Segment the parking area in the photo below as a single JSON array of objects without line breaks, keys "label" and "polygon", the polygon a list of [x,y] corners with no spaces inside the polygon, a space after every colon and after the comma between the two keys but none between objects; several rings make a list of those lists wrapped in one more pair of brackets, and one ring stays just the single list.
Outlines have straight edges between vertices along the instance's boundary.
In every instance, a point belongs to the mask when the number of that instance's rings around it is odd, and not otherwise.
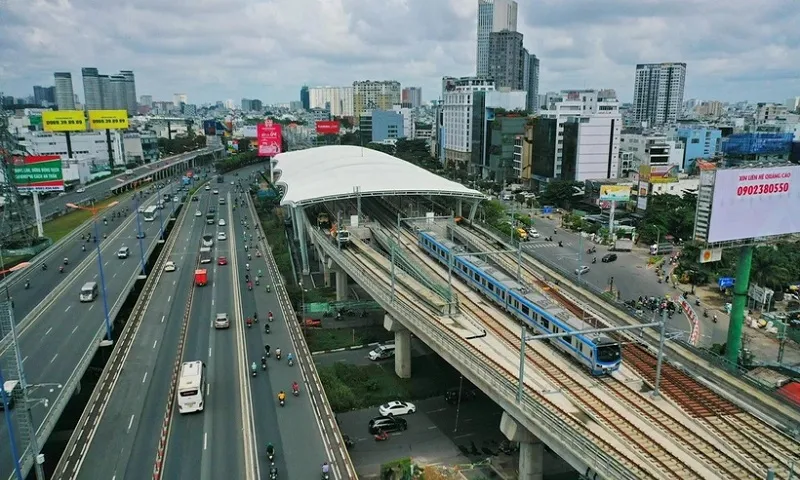
[{"label": "parking area", "polygon": [[[459,465],[465,467],[476,466],[468,478],[493,478],[516,479],[517,454],[507,455],[498,450],[505,439],[499,429],[502,410],[493,402],[480,393],[474,400],[462,403],[460,407],[448,404],[443,397],[414,401],[417,408],[416,413],[404,417],[408,423],[408,429],[402,432],[392,433],[387,441],[376,442],[367,429],[369,420],[378,415],[377,408],[366,409],[338,414],[338,419],[343,433],[348,435],[356,442],[350,453],[360,478],[378,478],[381,464],[408,456],[421,465]],[[545,451],[545,479],[577,479],[577,474],[558,457]]]}]

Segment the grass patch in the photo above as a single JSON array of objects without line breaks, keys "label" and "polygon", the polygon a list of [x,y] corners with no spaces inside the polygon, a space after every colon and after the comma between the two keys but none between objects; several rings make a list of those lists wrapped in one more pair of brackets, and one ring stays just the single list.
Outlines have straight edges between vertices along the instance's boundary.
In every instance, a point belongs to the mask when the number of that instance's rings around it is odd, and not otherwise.
[{"label": "grass patch", "polygon": [[[92,217],[92,212],[87,210],[77,210],[76,210],[44,223],[43,224],[44,235],[50,238],[55,243],[62,238],[69,234]],[[101,209],[114,202],[119,200],[116,198],[112,198],[94,204],[96,207]]]},{"label": "grass patch", "polygon": [[394,363],[390,361],[366,366],[357,366],[341,363],[317,368],[322,383],[332,408],[336,412],[340,412],[376,406],[389,401],[398,399],[409,400],[428,398],[444,394],[448,388],[458,387],[459,373],[435,354],[419,357],[412,357],[412,379],[401,379],[394,373]]},{"label": "grass patch", "polygon": [[[309,349],[313,352],[345,348],[357,345],[362,345],[377,342],[383,342],[394,338],[394,334],[386,330],[381,326],[366,326],[368,327],[327,329],[307,329],[305,336]],[[330,319],[323,319],[324,322]]]}]

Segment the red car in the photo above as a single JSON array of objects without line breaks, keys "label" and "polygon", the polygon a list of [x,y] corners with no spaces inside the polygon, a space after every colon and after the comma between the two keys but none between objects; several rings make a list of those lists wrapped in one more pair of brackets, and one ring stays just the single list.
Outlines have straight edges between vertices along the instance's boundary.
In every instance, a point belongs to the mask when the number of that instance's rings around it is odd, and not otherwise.
[{"label": "red car", "polygon": [[227,258],[223,256],[220,256],[218,259],[218,265],[222,266],[223,265],[227,265],[228,263]]}]

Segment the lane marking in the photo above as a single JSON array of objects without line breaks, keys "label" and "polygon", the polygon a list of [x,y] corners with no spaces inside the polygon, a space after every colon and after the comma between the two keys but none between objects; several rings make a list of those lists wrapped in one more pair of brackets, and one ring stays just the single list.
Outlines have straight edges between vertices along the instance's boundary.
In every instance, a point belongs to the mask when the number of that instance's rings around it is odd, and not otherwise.
[{"label": "lane marking", "polygon": [[132,426],[134,418],[135,415],[133,413],[131,416],[127,430],[129,433]]},{"label": "lane marking", "polygon": [[53,327],[51,327],[46,331],[45,335],[48,335],[53,329]]},{"label": "lane marking", "polygon": [[[93,309],[94,305],[91,305],[89,308],[90,311]],[[96,275],[95,276],[96,278]]]},{"label": "lane marking", "polygon": [[156,340],[155,340],[153,345],[153,349],[155,349],[158,341]]},{"label": "lane marking", "polygon": [[109,262],[107,260],[104,264],[104,268],[105,267],[107,266]]},{"label": "lane marking", "polygon": [[67,307],[66,306],[65,313],[69,311],[71,307],[71,305]]},{"label": "lane marking", "polygon": [[172,295],[168,296],[168,298],[167,302],[169,303],[171,300],[171,296]]},{"label": "lane marking", "polygon": [[165,319],[165,315],[162,315],[161,319],[161,323],[163,323]]},{"label": "lane marking", "polygon": [[22,361],[22,363],[26,363],[24,362],[30,357],[26,356],[25,356]]},{"label": "lane marking", "polygon": [[207,433],[204,433],[203,449],[206,450],[207,450]]},{"label": "lane marking", "polygon": [[208,352],[208,356],[210,359],[212,351],[211,347],[209,347]]},{"label": "lane marking", "polygon": [[147,378],[148,373],[146,372],[145,371],[143,378],[142,383],[145,383]]},{"label": "lane marking", "polygon": [[50,361],[51,364],[55,361],[58,356],[58,353],[56,353]]},{"label": "lane marking", "polygon": [[72,330],[70,334],[70,335],[74,334],[77,329],[78,329],[79,325],[76,325]]}]

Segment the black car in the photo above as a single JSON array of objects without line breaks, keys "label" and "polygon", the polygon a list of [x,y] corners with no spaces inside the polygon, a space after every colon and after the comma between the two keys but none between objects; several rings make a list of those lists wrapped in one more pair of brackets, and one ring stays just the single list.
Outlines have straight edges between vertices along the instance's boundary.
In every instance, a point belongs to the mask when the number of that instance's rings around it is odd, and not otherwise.
[{"label": "black car", "polygon": [[369,432],[372,434],[376,434],[380,431],[390,432],[403,431],[407,429],[407,423],[405,419],[392,416],[379,416],[370,420],[369,425]]},{"label": "black car", "polygon": [[198,202],[200,200],[198,196],[194,196],[193,198],[192,196],[192,201]]},{"label": "black car", "polygon": [[617,255],[613,253],[609,253],[605,255],[604,255],[601,260],[604,263],[609,263],[617,260]]},{"label": "black car", "polygon": [[208,213],[212,214],[215,213],[216,213],[216,211],[215,207],[211,206],[208,209]]},{"label": "black car", "polygon": [[137,232],[136,237],[138,239],[142,239],[146,238],[146,232],[144,231],[140,231],[142,232]]},{"label": "black car", "polygon": [[[451,405],[455,405],[459,403],[459,388],[449,389],[445,394],[445,401]],[[473,400],[477,397],[477,391],[473,389],[462,389],[460,401],[463,402],[467,402]]]}]

